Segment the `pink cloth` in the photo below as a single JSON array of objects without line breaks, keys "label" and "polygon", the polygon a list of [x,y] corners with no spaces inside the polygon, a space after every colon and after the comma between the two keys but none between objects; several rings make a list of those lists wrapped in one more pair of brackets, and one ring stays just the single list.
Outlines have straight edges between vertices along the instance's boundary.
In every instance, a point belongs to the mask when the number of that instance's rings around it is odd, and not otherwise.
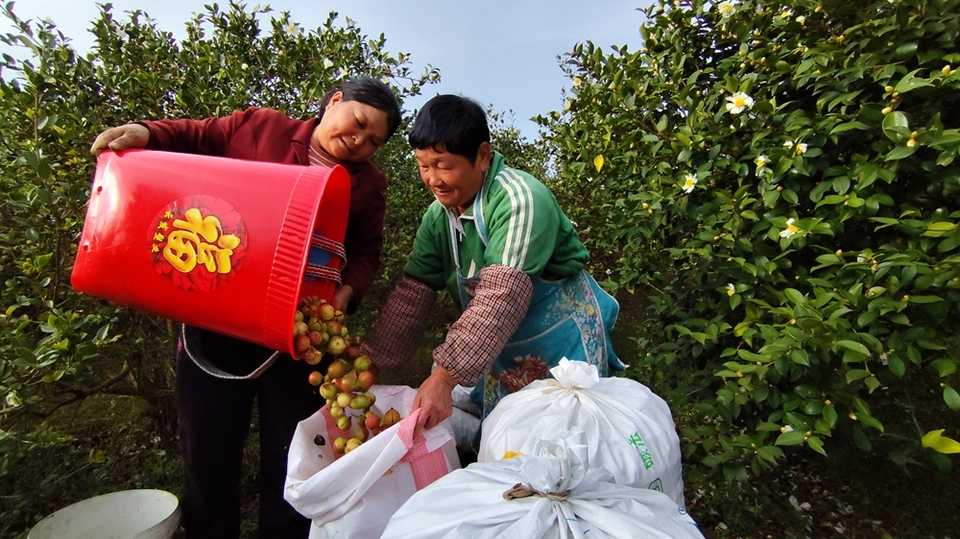
[{"label": "pink cloth", "polygon": [[397,434],[403,443],[408,448],[408,452],[400,462],[406,462],[410,464],[413,473],[416,489],[420,490],[448,473],[448,469],[442,448],[438,448],[432,451],[428,450],[425,439],[422,433],[414,440],[413,435],[421,409],[418,408],[400,423],[400,427]]}]

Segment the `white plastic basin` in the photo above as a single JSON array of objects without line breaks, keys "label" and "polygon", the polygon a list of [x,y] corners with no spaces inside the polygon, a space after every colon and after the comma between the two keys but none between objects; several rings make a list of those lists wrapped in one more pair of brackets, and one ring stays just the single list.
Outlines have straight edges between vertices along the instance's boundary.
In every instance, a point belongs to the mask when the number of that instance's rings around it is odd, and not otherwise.
[{"label": "white plastic basin", "polygon": [[175,495],[161,490],[140,489],[120,491],[83,500],[52,513],[36,525],[28,535],[28,539],[170,539],[178,527],[180,520],[179,501]]}]

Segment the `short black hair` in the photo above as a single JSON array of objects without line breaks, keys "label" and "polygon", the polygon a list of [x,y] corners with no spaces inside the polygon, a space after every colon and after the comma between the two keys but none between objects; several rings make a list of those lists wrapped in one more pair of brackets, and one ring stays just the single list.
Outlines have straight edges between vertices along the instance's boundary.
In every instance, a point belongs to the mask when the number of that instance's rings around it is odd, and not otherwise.
[{"label": "short black hair", "polygon": [[346,80],[338,84],[328,91],[321,102],[321,110],[325,110],[327,105],[337,91],[342,92],[344,101],[356,101],[373,107],[386,113],[388,125],[387,139],[395,133],[401,122],[401,115],[400,106],[396,96],[389,86],[380,80],[370,77],[363,76]]},{"label": "short black hair", "polygon": [[465,97],[447,94],[437,96],[429,100],[417,114],[412,130],[408,137],[409,144],[415,149],[425,149],[442,150],[452,154],[463,156],[472,162],[476,159],[481,143],[490,142],[490,133],[485,111],[477,102]]}]

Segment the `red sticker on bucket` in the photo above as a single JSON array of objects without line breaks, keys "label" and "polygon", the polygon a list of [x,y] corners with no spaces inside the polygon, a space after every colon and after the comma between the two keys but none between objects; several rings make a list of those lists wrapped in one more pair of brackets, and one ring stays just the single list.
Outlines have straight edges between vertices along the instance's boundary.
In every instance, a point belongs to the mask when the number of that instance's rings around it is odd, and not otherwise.
[{"label": "red sticker on bucket", "polygon": [[190,291],[211,291],[232,280],[240,268],[247,249],[247,233],[241,216],[230,204],[216,197],[205,195],[195,195],[172,202],[154,219],[155,227],[150,233],[150,248],[156,270],[168,278],[179,288]]}]

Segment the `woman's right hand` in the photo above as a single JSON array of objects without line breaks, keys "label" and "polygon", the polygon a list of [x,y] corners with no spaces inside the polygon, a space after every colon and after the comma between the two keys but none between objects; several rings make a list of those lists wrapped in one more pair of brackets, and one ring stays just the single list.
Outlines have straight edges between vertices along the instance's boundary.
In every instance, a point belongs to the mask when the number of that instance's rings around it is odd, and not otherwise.
[{"label": "woman's right hand", "polygon": [[414,431],[414,439],[424,430],[431,429],[452,415],[453,411],[452,398],[452,390],[459,383],[447,370],[438,364],[428,377],[419,387],[413,402],[412,410],[421,409],[421,413]]},{"label": "woman's right hand", "polygon": [[103,150],[119,151],[132,148],[145,148],[150,139],[150,132],[145,126],[138,124],[128,124],[108,129],[98,135],[90,149],[91,153],[97,157]]}]

